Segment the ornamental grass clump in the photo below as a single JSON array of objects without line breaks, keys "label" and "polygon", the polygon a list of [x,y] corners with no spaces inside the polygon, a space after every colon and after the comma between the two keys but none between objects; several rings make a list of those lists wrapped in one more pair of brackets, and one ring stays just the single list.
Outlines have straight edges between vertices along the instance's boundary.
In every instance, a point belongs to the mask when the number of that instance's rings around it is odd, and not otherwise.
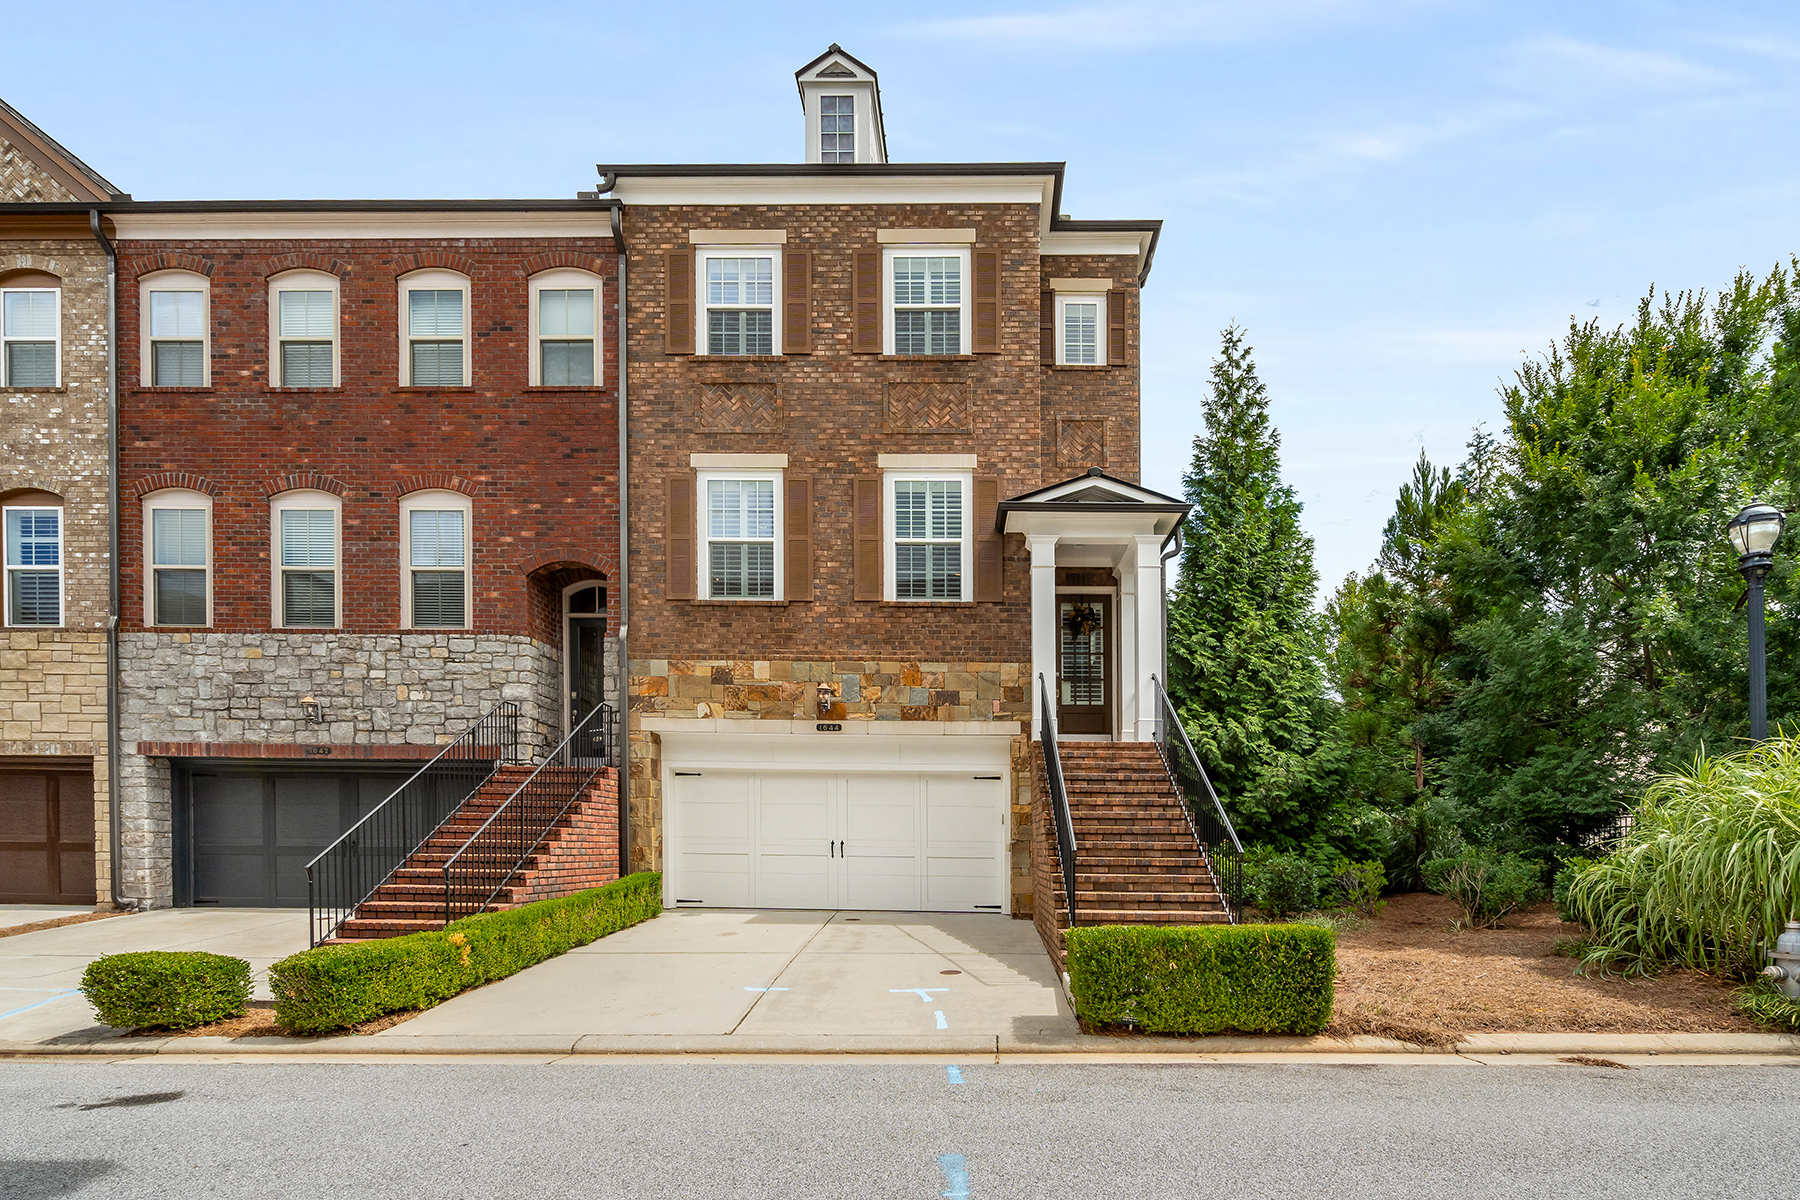
[{"label": "ornamental grass clump", "polygon": [[1752,975],[1765,964],[1765,950],[1800,909],[1800,739],[1784,735],[1739,752],[1698,758],[1690,768],[1656,777],[1636,812],[1634,825],[1610,856],[1586,866],[1567,883],[1569,910],[1591,930],[1593,943],[1584,958],[1585,966],[1620,964],[1643,973],[1668,964],[1742,976]]}]

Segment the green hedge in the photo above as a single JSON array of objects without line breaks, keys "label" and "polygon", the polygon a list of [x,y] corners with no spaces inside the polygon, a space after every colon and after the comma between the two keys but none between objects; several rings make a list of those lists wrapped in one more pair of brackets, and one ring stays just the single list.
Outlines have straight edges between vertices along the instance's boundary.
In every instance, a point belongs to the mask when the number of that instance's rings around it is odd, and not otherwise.
[{"label": "green hedge", "polygon": [[185,1029],[245,1014],[251,993],[251,969],[243,959],[196,951],[152,951],[104,955],[86,966],[79,985],[102,1023],[119,1028],[158,1028]]},{"label": "green hedge", "polygon": [[317,947],[276,962],[269,970],[278,1023],[291,1033],[312,1034],[350,1027],[394,1012],[429,1008],[469,988],[504,977],[657,915],[661,910],[661,877],[654,873],[638,873],[599,888],[498,913],[481,914],[453,922],[443,930],[411,934],[383,940]]},{"label": "green hedge", "polygon": [[1330,929],[1309,925],[1190,925],[1186,926],[1099,926],[1066,930],[1070,984],[1079,1017],[1093,1024],[1130,1026],[1143,1032],[1197,1034],[1226,1032],[1317,1034],[1332,1016],[1335,972],[1335,936]]}]

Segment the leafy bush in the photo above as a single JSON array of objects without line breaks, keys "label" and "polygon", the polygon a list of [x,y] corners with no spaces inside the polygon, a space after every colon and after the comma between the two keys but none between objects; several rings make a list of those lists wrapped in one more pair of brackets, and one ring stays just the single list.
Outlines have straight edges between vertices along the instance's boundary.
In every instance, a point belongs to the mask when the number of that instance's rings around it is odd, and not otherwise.
[{"label": "leafy bush", "polygon": [[311,1034],[349,1027],[395,1012],[431,1007],[473,986],[496,980],[657,915],[661,910],[661,875],[641,872],[598,888],[497,913],[479,914],[452,923],[443,930],[411,934],[385,940],[317,947],[276,962],[269,970],[278,1023],[289,1032]]},{"label": "leafy bush", "polygon": [[1461,814],[1452,804],[1440,798],[1428,797],[1418,801],[1400,813],[1391,815],[1383,861],[1387,880],[1394,890],[1408,892],[1426,887],[1422,870],[1424,862],[1453,857],[1462,852],[1466,843],[1459,824]]},{"label": "leafy bush", "polygon": [[1561,860],[1556,870],[1552,893],[1559,920],[1570,922],[1580,920],[1571,905],[1569,895],[1571,885],[1575,878],[1599,860],[1594,858],[1577,855],[1571,855]]},{"label": "leafy bush", "polygon": [[1468,923],[1476,927],[1493,927],[1506,916],[1531,904],[1542,896],[1541,869],[1537,864],[1518,854],[1499,854],[1486,849],[1466,848],[1456,856],[1431,860],[1423,864],[1422,873],[1428,889],[1449,898],[1461,908]]},{"label": "leafy bush", "polygon": [[1385,902],[1380,898],[1386,883],[1385,869],[1380,861],[1343,862],[1329,879],[1330,899],[1333,906],[1348,909],[1360,916],[1374,918],[1385,906]]},{"label": "leafy bush", "polygon": [[197,951],[152,951],[104,955],[86,966],[79,985],[102,1023],[119,1028],[155,1028],[186,1029],[245,1014],[251,993],[251,966],[241,959]]},{"label": "leafy bush", "polygon": [[1312,1034],[1322,1030],[1331,1018],[1334,994],[1335,938],[1331,931],[1310,925],[1194,925],[1186,926],[1101,926],[1069,929],[1065,934],[1070,984],[1078,1015],[1095,1024],[1126,1025],[1146,1032],[1208,1034],[1227,1031]]},{"label": "leafy bush", "polygon": [[1312,911],[1319,906],[1322,872],[1314,863],[1299,854],[1285,853],[1248,854],[1245,866],[1245,893],[1250,902],[1269,917],[1279,920],[1298,912]]},{"label": "leafy bush", "polygon": [[1800,739],[1783,735],[1746,750],[1699,759],[1688,769],[1656,777],[1636,811],[1633,826],[1610,855],[1575,874],[1567,888],[1570,911],[1592,930],[1595,943],[1589,962],[1619,960],[1640,971],[1665,963],[1735,974],[1751,974],[1763,965],[1762,953],[1800,906]]}]

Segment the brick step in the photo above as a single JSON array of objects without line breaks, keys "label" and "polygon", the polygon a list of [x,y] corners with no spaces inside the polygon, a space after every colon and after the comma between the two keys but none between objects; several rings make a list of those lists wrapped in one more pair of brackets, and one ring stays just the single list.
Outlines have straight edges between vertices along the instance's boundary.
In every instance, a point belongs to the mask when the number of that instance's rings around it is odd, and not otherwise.
[{"label": "brick step", "polygon": [[1144,892],[1105,890],[1085,891],[1078,886],[1076,894],[1078,908],[1091,907],[1104,910],[1134,908],[1150,911],[1199,911],[1220,905],[1220,899],[1215,892]]},{"label": "brick step", "polygon": [[1204,871],[1139,873],[1135,874],[1115,873],[1094,873],[1077,867],[1077,888],[1139,892],[1178,891],[1216,891],[1216,883],[1211,873]]},{"label": "brick step", "polygon": [[1113,820],[1146,819],[1187,822],[1187,815],[1177,806],[1166,804],[1135,805],[1121,805],[1109,800],[1082,805],[1071,805],[1070,816],[1077,820]]},{"label": "brick step", "polygon": [[[1229,916],[1222,908],[1212,911],[1156,911],[1082,908],[1078,906],[1077,917],[1079,925],[1176,925],[1199,924],[1230,924]],[[1063,914],[1065,927],[1067,914]]]},{"label": "brick step", "polygon": [[1084,871],[1096,870],[1185,871],[1208,870],[1206,861],[1195,847],[1190,843],[1184,846],[1174,846],[1165,851],[1143,851],[1134,854],[1116,853],[1116,845],[1100,844],[1082,850],[1077,856],[1077,868]]},{"label": "brick step", "polygon": [[445,924],[440,910],[435,919],[370,919],[354,918],[346,921],[340,928],[340,935],[348,939],[367,940],[392,937],[422,931],[441,929]]}]

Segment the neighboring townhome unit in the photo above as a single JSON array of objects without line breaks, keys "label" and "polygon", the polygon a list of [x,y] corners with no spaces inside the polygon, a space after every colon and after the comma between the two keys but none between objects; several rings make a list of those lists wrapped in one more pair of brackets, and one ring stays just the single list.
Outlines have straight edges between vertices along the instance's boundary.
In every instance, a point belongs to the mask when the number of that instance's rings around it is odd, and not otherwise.
[{"label": "neighboring townhome unit", "polygon": [[[608,757],[617,688],[618,484],[618,275],[611,200],[156,203],[117,207],[121,373],[121,772],[124,814],[151,832],[128,850],[144,868],[134,901],[154,905],[335,905],[341,911],[314,932],[326,936],[493,767],[528,770],[578,726],[594,733],[575,758],[597,765]],[[400,930],[403,919],[444,916],[442,862],[415,896],[359,936]],[[612,877],[619,851],[590,842],[587,880]],[[329,896],[309,889],[306,865],[331,846]],[[411,792],[402,786],[442,753]]]},{"label": "neighboring townhome unit", "polygon": [[108,246],[113,224],[95,209],[121,197],[115,188],[6,104],[0,101],[0,514],[5,561],[0,580],[0,903],[94,904],[114,893],[108,817],[108,641],[111,553],[109,486]]},{"label": "neighboring townhome unit", "polygon": [[1087,738],[1135,741],[1151,736],[1150,675],[1161,672],[1163,561],[1187,506],[1139,487],[1139,299],[1161,223],[1074,221],[1060,214],[1062,163],[889,164],[876,73],[836,46],[798,72],[807,161],[796,165],[601,166],[602,188],[621,201],[630,280],[632,865],[664,870],[668,905],[1033,912],[1032,733],[1040,674],[1065,727]]}]

